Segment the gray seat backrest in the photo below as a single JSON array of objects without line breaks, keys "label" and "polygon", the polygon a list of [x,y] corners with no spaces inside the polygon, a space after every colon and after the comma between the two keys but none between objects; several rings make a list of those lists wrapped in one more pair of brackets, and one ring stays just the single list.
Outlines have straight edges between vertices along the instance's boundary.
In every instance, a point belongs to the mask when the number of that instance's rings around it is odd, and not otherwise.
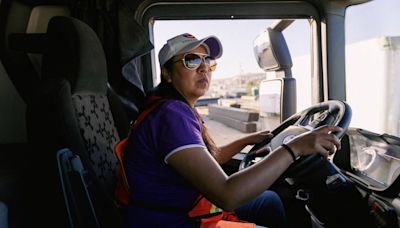
[{"label": "gray seat backrest", "polygon": [[[47,35],[48,43],[43,56],[42,76],[44,80],[57,81],[69,86],[70,90],[61,95],[60,99],[70,99],[65,107],[72,117],[71,122],[66,122],[62,129],[66,129],[70,128],[73,135],[64,135],[65,139],[65,144],[60,146],[67,147],[71,149],[82,157],[86,156],[99,180],[109,192],[114,190],[116,170],[118,161],[114,153],[114,146],[119,140],[119,138],[107,96],[107,73],[106,62],[101,44],[93,30],[88,26],[82,22],[76,19],[65,17],[54,17],[49,24]],[[70,142],[68,138],[77,136],[76,141]]]},{"label": "gray seat backrest", "polygon": [[[47,198],[51,197],[59,200],[54,200],[47,205],[48,211],[42,212],[38,219],[40,225],[60,226],[65,223],[66,216],[56,164],[54,160],[57,151],[63,148],[68,148],[80,157],[89,174],[91,182],[94,182],[96,191],[95,208],[99,218],[106,220],[103,226],[118,226],[118,211],[113,206],[112,202],[116,180],[118,161],[114,153],[114,146],[120,140],[114,119],[115,114],[125,115],[125,113],[112,112],[110,105],[107,84],[107,72],[105,56],[100,42],[94,31],[86,24],[76,19],[68,17],[55,17],[50,20],[47,31],[39,40],[43,44],[42,77],[39,90],[40,94],[29,103],[27,116],[28,128],[28,136],[38,150],[37,161],[41,165],[35,170],[39,189],[33,193],[32,199],[41,195]],[[58,222],[50,225],[49,216],[54,216]]]}]

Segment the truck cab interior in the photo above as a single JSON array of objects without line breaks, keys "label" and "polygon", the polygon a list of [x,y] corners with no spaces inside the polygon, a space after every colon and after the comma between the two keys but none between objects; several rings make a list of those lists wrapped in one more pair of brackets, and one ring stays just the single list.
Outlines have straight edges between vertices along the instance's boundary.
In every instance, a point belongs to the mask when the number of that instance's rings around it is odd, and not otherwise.
[{"label": "truck cab interior", "polygon": [[[346,60],[351,58],[346,45],[346,22],[349,9],[381,1],[355,0],[250,1],[234,0],[205,1],[169,0],[100,0],[96,1],[46,0],[0,0],[0,200],[5,206],[0,215],[0,227],[123,227],[121,210],[113,201],[119,163],[114,151],[116,144],[128,135],[130,124],[134,122],[144,104],[146,93],[158,84],[160,75],[157,58],[161,37],[183,30],[190,30],[195,24],[206,32],[211,23],[243,23],[247,25],[261,23],[264,29],[253,36],[252,46],[247,47],[254,55],[252,60],[260,70],[261,79],[255,85],[261,120],[257,125],[258,130],[268,128],[275,136],[238,154],[223,167],[227,174],[238,172],[254,164],[271,151],[300,134],[326,124],[341,126],[344,130],[336,135],[341,141],[343,147],[327,160],[319,156],[301,157],[271,187],[283,200],[290,227],[399,227],[400,205],[400,126],[398,119],[400,100],[383,96],[384,109],[380,119],[366,117],[368,123],[383,122],[385,127],[377,131],[361,123],[359,103],[369,98],[350,99],[353,76],[348,71],[351,67]],[[292,49],[292,42],[303,35],[307,36],[306,44],[299,44],[307,47],[307,70],[299,71],[304,62],[299,62]],[[390,66],[382,71],[391,72],[391,80],[384,88],[395,96],[399,78],[394,57]],[[379,41],[387,49],[400,43],[400,32]],[[235,24],[229,34],[247,33]],[[306,25],[307,30],[295,30],[297,24]],[[378,109],[373,100],[366,110]],[[241,53],[225,51],[225,55],[237,55],[240,59]],[[251,77],[240,77],[244,85]],[[237,62],[230,60],[232,69]],[[222,102],[225,97],[215,95]]]}]

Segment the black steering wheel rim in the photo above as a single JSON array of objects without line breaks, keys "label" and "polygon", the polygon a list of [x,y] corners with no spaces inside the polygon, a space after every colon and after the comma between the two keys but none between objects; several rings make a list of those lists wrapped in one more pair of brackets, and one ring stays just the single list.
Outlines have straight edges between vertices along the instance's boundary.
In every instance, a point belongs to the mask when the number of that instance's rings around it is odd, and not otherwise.
[{"label": "black steering wheel rim", "polygon": [[[251,165],[254,158],[266,156],[269,152],[274,150],[284,143],[286,143],[298,135],[305,132],[310,131],[320,126],[328,124],[341,127],[344,131],[332,133],[340,140],[344,135],[350,123],[352,114],[350,106],[345,101],[332,100],[319,103],[293,115],[283,122],[271,132],[274,136],[272,139],[267,139],[260,143],[253,146],[253,147],[246,155],[239,165],[239,170],[246,168]],[[296,177],[303,176],[323,164],[324,159],[319,154],[312,154],[314,155],[304,156],[299,158],[289,166],[287,170],[280,177]],[[318,123],[314,126],[307,124],[310,120],[310,117],[316,113],[322,113],[322,114],[312,122],[313,124]]]}]

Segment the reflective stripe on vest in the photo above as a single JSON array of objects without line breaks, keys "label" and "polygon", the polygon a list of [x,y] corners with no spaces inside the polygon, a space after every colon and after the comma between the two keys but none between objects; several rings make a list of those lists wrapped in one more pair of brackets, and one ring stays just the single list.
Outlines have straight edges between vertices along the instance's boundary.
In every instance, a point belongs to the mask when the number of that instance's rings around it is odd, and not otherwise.
[{"label": "reflective stripe on vest", "polygon": [[197,199],[193,208],[188,212],[188,216],[193,219],[197,220],[200,224],[200,228],[213,228],[217,227],[222,228],[254,228],[256,224],[242,221],[237,217],[234,211],[224,211],[213,204],[203,196],[201,194]]}]

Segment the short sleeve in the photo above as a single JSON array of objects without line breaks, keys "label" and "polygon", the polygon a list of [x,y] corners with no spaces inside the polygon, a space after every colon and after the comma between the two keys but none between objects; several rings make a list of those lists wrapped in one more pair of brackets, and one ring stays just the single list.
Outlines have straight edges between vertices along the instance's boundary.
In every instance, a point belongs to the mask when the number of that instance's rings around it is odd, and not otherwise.
[{"label": "short sleeve", "polygon": [[206,148],[201,135],[201,130],[200,125],[195,115],[188,105],[180,101],[173,100],[169,101],[162,105],[159,111],[159,122],[160,120],[159,128],[156,135],[159,140],[155,140],[158,142],[157,149],[161,154],[163,156],[166,163],[168,158],[175,153],[184,149],[196,147]]}]

